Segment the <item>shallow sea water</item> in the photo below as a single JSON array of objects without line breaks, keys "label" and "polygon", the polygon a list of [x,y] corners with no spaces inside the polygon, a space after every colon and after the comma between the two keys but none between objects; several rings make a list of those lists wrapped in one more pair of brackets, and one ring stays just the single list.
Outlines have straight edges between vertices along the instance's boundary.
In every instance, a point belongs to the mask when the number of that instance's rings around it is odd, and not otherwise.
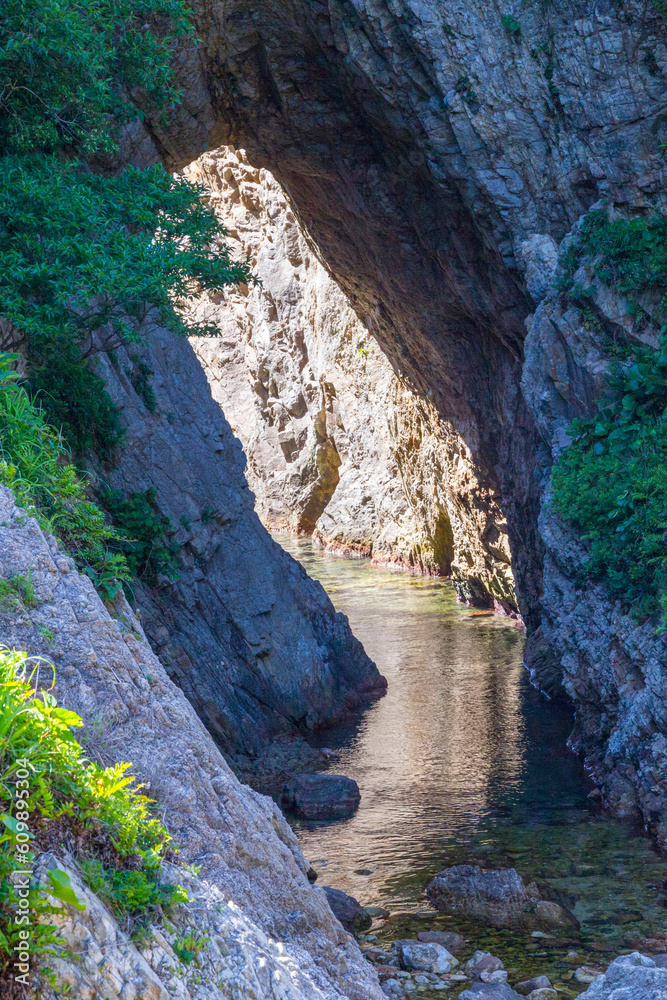
[{"label": "shallow sea water", "polygon": [[[330,770],[355,778],[362,792],[357,814],[344,822],[314,824],[294,822],[304,851],[323,884],[335,886],[357,897],[363,905],[385,907],[392,915],[373,928],[383,942],[423,929],[456,929],[470,937],[471,945],[498,953],[510,973],[510,983],[542,972],[569,997],[587,988],[571,980],[571,971],[581,964],[607,963],[616,955],[667,926],[663,881],[667,868],[646,837],[596,813],[590,783],[580,761],[566,746],[573,719],[566,708],[551,703],[531,687],[521,661],[525,635],[509,620],[458,604],[451,583],[373,567],[368,560],[351,560],[325,555],[308,540],[277,534],[276,539],[319,580],[389,682],[388,694],[366,711],[358,723],[320,732],[311,742],[332,751]],[[486,868],[516,867],[526,882],[537,881],[545,896],[568,906],[581,922],[581,933],[568,943],[548,943],[525,932],[485,929],[434,913],[424,895],[424,887],[435,873],[456,863],[479,864]],[[567,960],[566,953],[574,949],[579,957]]]}]

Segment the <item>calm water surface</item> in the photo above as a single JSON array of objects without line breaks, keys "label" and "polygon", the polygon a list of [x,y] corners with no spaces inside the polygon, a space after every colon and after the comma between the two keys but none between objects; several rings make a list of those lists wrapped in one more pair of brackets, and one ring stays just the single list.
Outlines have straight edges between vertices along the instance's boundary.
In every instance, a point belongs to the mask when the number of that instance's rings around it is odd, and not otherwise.
[{"label": "calm water surface", "polygon": [[[530,687],[522,662],[524,634],[507,620],[458,605],[450,583],[375,568],[368,562],[325,556],[307,540],[281,535],[276,538],[324,586],[337,609],[348,615],[352,629],[389,682],[388,694],[368,710],[357,725],[326,730],[315,743],[333,750],[330,769],[354,777],[362,791],[360,809],[349,821],[324,824],[296,823],[303,850],[323,882],[355,895],[364,905],[380,905],[392,911],[389,931],[414,932],[414,921],[426,920],[432,928],[448,918],[430,916],[423,890],[430,876],[455,863],[476,863],[488,868],[515,866],[527,881],[542,883],[545,896],[569,905],[581,922],[583,959],[605,962],[639,938],[666,925],[662,881],[666,868],[647,839],[595,814],[588,795],[592,787],[580,762],[565,746],[573,722],[568,711],[547,701]],[[462,928],[478,936],[480,945],[532,953],[544,963],[562,961],[563,954],[543,954],[527,933]]]}]

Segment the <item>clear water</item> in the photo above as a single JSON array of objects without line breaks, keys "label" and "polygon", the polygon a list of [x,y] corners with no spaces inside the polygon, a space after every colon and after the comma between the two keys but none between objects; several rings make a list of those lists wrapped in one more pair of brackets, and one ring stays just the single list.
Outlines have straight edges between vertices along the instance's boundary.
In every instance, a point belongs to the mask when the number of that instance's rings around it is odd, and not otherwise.
[{"label": "clear water", "polygon": [[[647,838],[596,814],[588,796],[592,787],[579,760],[565,746],[573,722],[567,709],[549,702],[529,685],[522,661],[524,634],[508,620],[458,605],[450,583],[376,568],[368,562],[326,556],[307,540],[281,535],[276,538],[324,586],[337,609],[348,615],[353,630],[389,682],[388,694],[369,709],[357,724],[321,732],[313,742],[334,751],[329,769],[355,778],[361,790],[361,804],[355,816],[340,823],[295,824],[305,853],[322,882],[353,894],[365,905],[385,906],[393,916],[378,929],[381,939],[409,935],[424,927],[453,927],[452,919],[432,913],[423,893],[426,883],[437,871],[456,863],[476,863],[488,868],[516,867],[527,882],[538,881],[545,895],[570,907],[582,924],[577,943],[547,948],[525,933],[457,926],[478,946],[493,950],[522,973],[548,972],[571,996],[586,988],[570,981],[567,971],[584,962],[605,962],[666,925],[662,882],[666,868]],[[564,956],[575,947],[579,954],[574,964]]]}]

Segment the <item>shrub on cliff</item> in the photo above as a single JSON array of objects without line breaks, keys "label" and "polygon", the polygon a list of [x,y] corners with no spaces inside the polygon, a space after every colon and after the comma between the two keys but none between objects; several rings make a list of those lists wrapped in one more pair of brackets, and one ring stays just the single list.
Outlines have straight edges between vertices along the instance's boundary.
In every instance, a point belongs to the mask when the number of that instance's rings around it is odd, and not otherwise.
[{"label": "shrub on cliff", "polygon": [[[104,464],[112,465],[123,439],[121,420],[94,365],[94,356],[140,340],[154,321],[181,335],[212,333],[208,326],[185,320],[182,305],[202,288],[214,292],[250,277],[248,264],[233,262],[224,241],[225,233],[196,185],[167,173],[162,166],[118,168],[119,143],[124,129],[138,128],[147,115],[163,125],[182,97],[171,64],[178,46],[194,29],[182,0],[7,0],[0,7],[0,346],[27,353],[29,389],[38,395],[45,416],[38,419],[51,457],[61,448],[60,433],[78,459],[93,451]],[[13,436],[10,440],[7,419],[2,429],[5,458],[4,481],[20,490],[20,499],[44,516],[97,583],[112,589],[114,565],[121,580],[128,565],[104,543],[114,537],[98,521],[69,465],[58,475],[53,461],[47,462],[51,493],[34,459],[39,453],[32,433],[21,446],[17,433],[31,421],[12,417]],[[147,368],[140,365],[135,378],[150,413],[157,411]],[[17,393],[5,398],[18,406]],[[91,558],[89,540],[98,554]]]},{"label": "shrub on cliff", "polygon": [[614,345],[607,395],[594,418],[575,421],[570,429],[573,441],[553,470],[554,505],[562,518],[579,529],[590,545],[590,556],[584,569],[589,577],[604,581],[612,595],[622,601],[640,619],[662,613],[663,625],[667,623],[667,215],[630,220],[610,219],[605,211],[590,213],[582,227],[579,242],[569,251],[571,274],[585,260],[590,272],[629,298],[629,308],[642,324],[650,321],[632,297],[644,293],[650,296],[653,322],[663,323],[658,349],[636,344]]},{"label": "shrub on cliff", "polygon": [[130,930],[138,930],[188,896],[180,887],[160,882],[160,862],[169,848],[170,836],[152,810],[152,802],[142,794],[124,763],[105,768],[86,760],[72,731],[84,724],[76,714],[58,706],[53,695],[42,687],[52,668],[49,664],[20,652],[0,649],[0,819],[4,833],[0,838],[0,992],[8,988],[15,955],[13,947],[25,939],[21,928],[29,928],[31,954],[42,962],[61,947],[56,928],[49,918],[60,911],[45,895],[83,909],[73,891],[67,874],[59,868],[45,874],[45,884],[30,878],[29,903],[30,921],[22,921],[19,887],[9,876],[12,871],[32,870],[38,852],[64,847],[76,858],[85,878]]},{"label": "shrub on cliff", "polygon": [[131,575],[123,556],[110,548],[110,542],[117,539],[117,534],[106,522],[104,512],[88,497],[85,485],[73,466],[67,462],[67,451],[60,436],[48,425],[42,412],[21,384],[14,366],[17,356],[0,352],[0,482],[13,490],[19,505],[38,520],[44,530],[57,535],[74,558],[79,568],[90,576],[104,598],[114,599],[122,583],[131,581]]}]

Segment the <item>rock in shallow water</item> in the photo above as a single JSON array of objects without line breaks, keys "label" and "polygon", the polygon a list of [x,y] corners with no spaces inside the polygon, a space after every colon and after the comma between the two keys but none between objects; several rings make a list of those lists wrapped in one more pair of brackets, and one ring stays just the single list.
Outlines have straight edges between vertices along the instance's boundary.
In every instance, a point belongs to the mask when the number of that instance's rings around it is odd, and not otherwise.
[{"label": "rock in shallow water", "polygon": [[465,940],[463,936],[455,932],[424,931],[418,933],[417,937],[420,942],[429,943],[433,943],[441,945],[454,955],[458,954],[463,948],[465,944]]},{"label": "rock in shallow water", "polygon": [[465,969],[466,974],[473,980],[488,981],[488,977],[495,972],[503,970],[503,963],[498,957],[494,956],[490,953],[478,950],[466,964]]},{"label": "rock in shallow water", "polygon": [[403,968],[410,971],[423,971],[435,973],[447,973],[459,963],[444,946],[432,942],[427,944],[410,939],[394,941],[392,947],[397,953]]},{"label": "rock in shallow water", "polygon": [[458,865],[442,871],[426,886],[426,893],[435,907],[443,913],[461,915],[502,928],[526,927],[559,928],[578,929],[578,922],[572,914],[558,903],[541,899],[536,884],[525,886],[516,869],[485,871],[478,866]]},{"label": "rock in shallow water", "polygon": [[500,927],[519,926],[523,921],[523,916],[537,901],[539,897],[530,887],[526,888],[515,869],[485,872],[479,866],[459,865],[442,871],[428,884],[426,891],[429,898],[440,912],[464,915]]},{"label": "rock in shallow water", "polygon": [[334,915],[346,929],[351,932],[363,930],[371,926],[372,921],[358,901],[340,890],[326,886],[322,886],[329,905]]},{"label": "rock in shallow water", "polygon": [[328,774],[302,774],[290,781],[283,789],[281,797],[281,805],[284,810],[304,819],[318,820],[339,819],[351,816],[356,810],[360,801],[360,794],[358,786],[354,780],[342,775]]},{"label": "rock in shallow water", "polygon": [[522,1000],[521,996],[506,983],[475,983],[468,989],[459,994],[458,1000]]},{"label": "rock in shallow water", "polygon": [[529,995],[534,991],[539,989],[552,988],[552,984],[546,975],[539,975],[516,985],[516,991],[525,996]]}]

